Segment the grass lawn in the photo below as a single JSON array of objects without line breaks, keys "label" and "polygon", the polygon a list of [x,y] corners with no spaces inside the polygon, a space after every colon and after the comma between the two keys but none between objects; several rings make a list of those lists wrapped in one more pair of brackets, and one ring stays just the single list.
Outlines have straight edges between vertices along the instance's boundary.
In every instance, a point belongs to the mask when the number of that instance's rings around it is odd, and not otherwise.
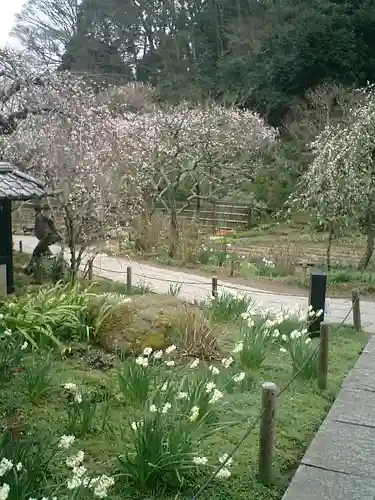
[{"label": "grass lawn", "polygon": [[[191,359],[186,359],[178,349],[172,354],[164,353],[162,358],[149,363],[145,368],[134,362],[136,358],[110,355],[91,343],[70,342],[71,351],[63,359],[57,350],[37,352],[27,349],[13,376],[1,384],[0,411],[2,427],[9,427],[16,436],[26,430],[38,436],[53,436],[55,440],[64,435],[75,434],[76,440],[70,453],[56,450],[49,466],[49,484],[61,484],[70,473],[64,463],[63,457],[81,450],[85,452],[84,464],[91,474],[115,476],[115,485],[108,491],[108,498],[119,499],[166,500],[189,499],[206,477],[210,466],[217,465],[220,456],[231,451],[259,412],[261,384],[266,381],[276,383],[280,389],[289,381],[293,373],[289,355],[280,351],[279,343],[271,343],[265,347],[265,358],[260,366],[246,367],[241,356],[233,353],[233,347],[243,338],[238,321],[223,316],[219,328],[222,333],[218,358],[190,368]],[[215,480],[201,498],[248,500],[280,499],[306,449],[329,409],[345,376],[355,363],[366,342],[366,335],[355,333],[351,328],[333,327],[329,363],[329,389],[323,392],[318,390],[315,380],[296,379],[280,398],[278,405],[274,484],[270,488],[260,485],[257,476],[258,425],[235,455],[229,479]],[[135,444],[150,455],[154,454],[160,429],[170,449],[181,450],[195,437],[199,454],[207,458],[208,463],[193,470],[186,483],[186,487],[175,490],[162,488],[172,470],[167,468],[156,473],[153,487],[141,488],[140,469],[137,465],[128,478],[117,474],[126,470],[120,466],[117,456],[133,455]],[[223,396],[216,402],[208,403],[204,384],[212,380]],[[199,408],[207,407],[207,421],[190,421],[190,408],[199,402]],[[245,380],[233,384],[233,375],[246,372]],[[226,368],[222,360],[233,355],[233,363]],[[84,402],[74,403],[76,391],[82,396]],[[131,422],[142,422],[137,431],[132,431]],[[179,424],[188,433],[179,435],[175,430]],[[70,392],[63,388],[66,383],[77,384]],[[153,413],[150,406],[155,403],[160,413]],[[208,366],[214,366],[221,372],[215,375]],[[178,400],[182,391],[186,391],[190,395]],[[140,443],[137,436],[146,438]],[[150,460],[145,456],[147,469]],[[171,403],[171,408],[164,407],[166,403]],[[165,415],[161,413],[161,408],[166,408]],[[74,498],[65,494],[61,498]],[[152,429],[146,426],[152,421]]]}]

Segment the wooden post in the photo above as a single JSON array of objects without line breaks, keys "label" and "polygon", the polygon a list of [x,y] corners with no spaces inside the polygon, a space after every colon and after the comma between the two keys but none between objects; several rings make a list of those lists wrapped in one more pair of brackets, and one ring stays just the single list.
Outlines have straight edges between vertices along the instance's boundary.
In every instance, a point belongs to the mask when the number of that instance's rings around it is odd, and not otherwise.
[{"label": "wooden post", "polygon": [[361,323],[360,302],[360,294],[359,289],[353,289],[352,292],[352,297],[353,319],[353,325],[355,329],[355,330],[360,331],[361,329]]},{"label": "wooden post", "polygon": [[88,280],[91,281],[93,280],[93,261],[91,258],[88,262]]},{"label": "wooden post", "polygon": [[235,263],[233,258],[231,258],[230,263],[230,272],[229,276],[232,277],[234,276],[234,271]]},{"label": "wooden post", "polygon": [[217,285],[218,287],[217,281],[217,277],[213,276],[212,279],[212,297],[216,298],[218,296],[218,292]]},{"label": "wooden post", "polygon": [[309,305],[315,313],[320,310],[324,311],[320,316],[315,318],[310,322],[309,327],[309,331],[312,337],[318,337],[320,330],[320,324],[324,321],[325,309],[326,288],[327,284],[327,274],[318,270],[311,271],[310,280],[310,284]]},{"label": "wooden post", "polygon": [[19,242],[19,252],[22,253],[23,253],[23,243],[21,239]]},{"label": "wooden post", "polygon": [[132,287],[132,270],[130,266],[128,266],[127,269],[127,292],[130,293],[131,293]]},{"label": "wooden post", "polygon": [[320,331],[319,361],[318,382],[319,389],[323,390],[327,389],[328,383],[328,366],[329,348],[329,344],[331,329],[329,325],[322,323],[321,322]]},{"label": "wooden post", "polygon": [[260,430],[259,453],[259,476],[261,483],[268,486],[272,483],[273,469],[273,456],[276,425],[276,407],[277,387],[274,383],[266,382],[262,384],[261,403],[261,411]]},{"label": "wooden post", "polygon": [[12,226],[12,221],[11,200],[0,200],[0,228],[1,232],[0,245],[0,260],[2,264],[6,264],[7,293],[10,294],[14,293],[13,261],[13,249]]},{"label": "wooden post", "polygon": [[7,268],[6,264],[1,264],[0,267],[0,297],[6,297],[7,295]]},{"label": "wooden post", "polygon": [[40,285],[44,284],[43,283],[44,275],[44,270],[43,263],[40,259],[36,264],[35,271],[35,282]]}]

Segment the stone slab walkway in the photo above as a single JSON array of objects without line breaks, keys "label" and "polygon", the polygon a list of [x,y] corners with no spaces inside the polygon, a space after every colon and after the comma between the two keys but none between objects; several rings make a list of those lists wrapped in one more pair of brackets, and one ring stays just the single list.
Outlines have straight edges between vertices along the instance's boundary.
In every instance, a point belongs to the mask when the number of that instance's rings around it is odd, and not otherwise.
[{"label": "stone slab walkway", "polygon": [[[155,293],[167,294],[171,285],[178,283],[181,287],[179,297],[189,301],[197,300],[201,301],[211,295],[212,283],[208,278],[180,271],[160,268],[138,263],[125,258],[120,258],[99,254],[94,260],[94,275],[125,283],[127,266],[131,266],[134,286],[141,284],[150,286]],[[257,304],[276,311],[282,309],[286,310],[305,309],[307,305],[307,298],[302,296],[285,295],[268,292],[258,289],[241,285],[237,285],[221,281],[218,289],[234,293],[248,294]],[[333,323],[339,323],[344,320],[351,308],[351,301],[347,299],[333,298],[326,298],[326,321]],[[375,303],[362,301],[361,306],[362,322],[363,328],[375,334]],[[14,247],[18,249],[21,240],[24,251],[31,253],[37,242],[36,238],[31,236],[14,236]],[[352,324],[352,316],[350,313],[344,322],[348,325]],[[60,247],[51,247],[56,253]]]},{"label": "stone slab walkway", "polygon": [[[373,336],[353,369],[344,381],[342,388],[326,419],[313,440],[282,500],[375,500],[375,336]],[[94,275],[121,282],[126,282],[126,267],[131,265],[134,284],[148,284],[156,293],[167,293],[171,284],[179,282],[181,286],[180,297],[187,300],[202,300],[211,294],[211,281],[205,277],[141,264],[125,259],[120,259],[100,254],[95,260]],[[307,307],[307,297],[269,293],[250,287],[233,285],[229,283],[220,283],[220,288],[233,293],[238,292],[248,294],[255,302],[273,310],[303,308]],[[351,304],[349,300],[332,298],[327,300],[326,316],[327,322],[341,322],[350,310]],[[363,327],[370,332],[375,334],[375,303],[362,301],[361,306]],[[21,239],[24,252],[32,252],[36,242],[35,238],[28,236],[14,236],[14,244],[17,249]],[[345,323],[351,324],[352,318],[350,314]]]},{"label": "stone slab walkway", "polygon": [[344,381],[342,388],[326,419],[320,428],[302,460],[298,469],[282,500],[375,500],[375,337],[372,337],[355,366]]}]

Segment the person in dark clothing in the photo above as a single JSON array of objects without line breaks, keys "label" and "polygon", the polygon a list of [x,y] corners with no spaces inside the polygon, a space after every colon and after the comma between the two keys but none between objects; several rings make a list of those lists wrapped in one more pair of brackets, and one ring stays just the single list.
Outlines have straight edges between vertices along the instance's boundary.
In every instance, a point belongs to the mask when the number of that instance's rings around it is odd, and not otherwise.
[{"label": "person in dark clothing", "polygon": [[39,241],[32,254],[30,261],[25,269],[25,274],[33,274],[34,266],[43,256],[48,257],[53,256],[49,246],[62,240],[58,232],[55,223],[51,215],[48,207],[43,208],[37,207],[35,210],[35,216],[34,233]]}]

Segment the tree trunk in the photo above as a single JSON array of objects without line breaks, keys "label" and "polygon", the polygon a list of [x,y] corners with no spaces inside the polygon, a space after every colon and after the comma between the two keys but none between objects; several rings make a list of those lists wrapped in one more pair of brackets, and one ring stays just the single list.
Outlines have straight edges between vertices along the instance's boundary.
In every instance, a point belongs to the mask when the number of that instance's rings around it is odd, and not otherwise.
[{"label": "tree trunk", "polygon": [[369,221],[367,229],[366,248],[365,252],[360,261],[358,267],[359,270],[362,270],[366,269],[372,257],[374,249],[375,229],[374,225]]},{"label": "tree trunk", "polygon": [[171,207],[170,220],[170,236],[169,251],[169,255],[172,259],[176,256],[179,237],[178,225],[177,216],[177,212],[176,207]]},{"label": "tree trunk", "polygon": [[77,271],[77,267],[76,250],[75,245],[71,242],[69,247],[70,251],[70,269],[69,271],[71,283],[74,284],[76,280]]}]

